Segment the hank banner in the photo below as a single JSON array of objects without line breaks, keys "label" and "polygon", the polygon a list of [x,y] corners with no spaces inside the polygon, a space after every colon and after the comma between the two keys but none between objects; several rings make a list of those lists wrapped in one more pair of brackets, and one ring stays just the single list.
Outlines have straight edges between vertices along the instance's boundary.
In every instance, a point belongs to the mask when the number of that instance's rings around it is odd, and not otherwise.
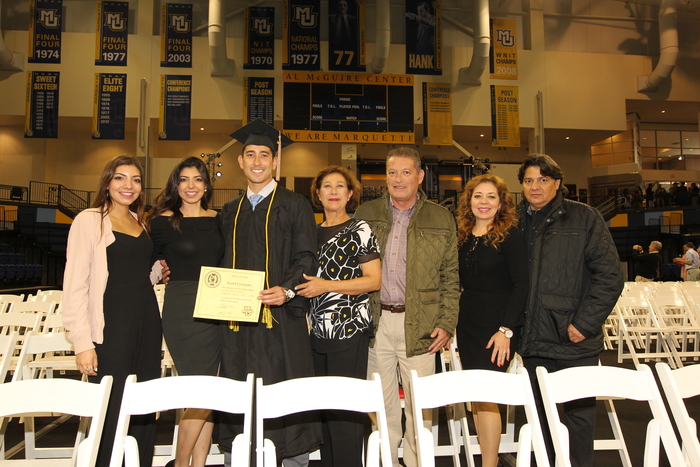
[{"label": "hank banner", "polygon": [[95,65],[112,66],[127,66],[128,20],[129,2],[121,2],[98,1],[97,6],[96,53],[95,60]]},{"label": "hank banner", "polygon": [[190,140],[191,101],[192,87],[192,75],[161,75],[160,119],[159,120],[159,140]]},{"label": "hank banner", "polygon": [[192,4],[185,4],[165,3],[162,5],[161,20],[161,43],[160,66],[165,67],[169,67],[192,68]]},{"label": "hank banner", "polygon": [[126,99],[126,93],[127,75],[119,73],[95,73],[94,84],[92,139],[115,139],[120,140],[124,139]]},{"label": "hank banner", "polygon": [[244,38],[244,57],[243,68],[247,69],[270,70],[274,70],[274,7],[245,7],[245,16],[246,32]]},{"label": "hank banner", "polygon": [[490,71],[490,78],[495,79],[503,79],[518,80],[518,75],[517,41],[516,30],[517,23],[515,20],[495,19],[491,19],[491,30]]},{"label": "hank banner", "polygon": [[62,35],[61,31],[62,7],[62,0],[30,0],[29,37],[29,44],[28,63],[61,63],[61,49]]},{"label": "hank banner", "polygon": [[329,0],[328,35],[328,64],[329,70],[352,71],[366,71],[365,56],[365,0]]},{"label": "hank banner", "polygon": [[270,125],[274,127],[274,78],[261,78],[249,77],[244,81],[243,100],[243,125],[259,118],[263,120]]},{"label": "hank banner", "polygon": [[283,30],[283,70],[304,70],[315,71],[320,70],[320,29],[319,22],[320,0],[284,0]]},{"label": "hank banner", "polygon": [[25,117],[25,129],[24,134],[25,138],[58,138],[59,81],[60,72],[28,71],[27,76],[26,106]]},{"label": "hank banner", "polygon": [[423,129],[424,131],[423,144],[430,145],[452,145],[453,136],[452,131],[451,83],[431,83],[423,82]]},{"label": "hank banner", "polygon": [[406,74],[442,75],[442,55],[441,51],[442,43],[441,20],[441,0],[430,1],[422,0],[406,0]]},{"label": "hank banner", "polygon": [[492,129],[492,146],[497,147],[520,147],[519,114],[519,99],[517,86],[503,86],[491,85]]}]

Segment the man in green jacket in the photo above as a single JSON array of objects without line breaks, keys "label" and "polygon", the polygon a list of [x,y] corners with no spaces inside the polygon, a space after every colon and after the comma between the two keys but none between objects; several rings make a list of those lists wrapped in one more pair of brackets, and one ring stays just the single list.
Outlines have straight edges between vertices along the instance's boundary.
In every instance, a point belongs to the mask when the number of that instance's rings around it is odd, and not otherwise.
[{"label": "man in green jacket", "polygon": [[[459,277],[455,220],[449,211],[427,200],[424,192],[419,188],[424,176],[418,151],[408,147],[400,147],[390,151],[387,157],[387,177],[388,195],[359,206],[355,217],[366,221],[372,226],[380,245],[382,264],[382,291],[373,293],[370,299],[376,339],[369,353],[368,374],[379,373],[382,380],[390,434],[393,465],[398,467],[398,448],[402,438],[401,411],[398,388],[397,365],[399,370],[405,397],[406,427],[403,460],[407,467],[417,467],[416,445],[410,385],[410,370],[415,369],[420,377],[435,373],[435,353],[447,345],[455,330],[459,307]],[[426,426],[432,422],[426,417]]]}]

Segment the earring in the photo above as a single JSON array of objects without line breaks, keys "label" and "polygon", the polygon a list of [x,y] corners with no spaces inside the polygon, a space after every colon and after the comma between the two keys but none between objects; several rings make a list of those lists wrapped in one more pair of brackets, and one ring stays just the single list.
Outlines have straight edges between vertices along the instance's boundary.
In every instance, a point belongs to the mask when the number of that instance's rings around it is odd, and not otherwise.
[{"label": "earring", "polygon": [[468,214],[468,218],[471,220],[473,220],[475,217],[473,211],[470,210]]}]

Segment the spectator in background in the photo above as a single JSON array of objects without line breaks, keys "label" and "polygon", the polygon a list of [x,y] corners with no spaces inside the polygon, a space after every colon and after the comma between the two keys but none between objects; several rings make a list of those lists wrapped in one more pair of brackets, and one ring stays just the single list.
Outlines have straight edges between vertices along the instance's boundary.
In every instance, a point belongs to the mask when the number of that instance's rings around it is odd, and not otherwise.
[{"label": "spectator in background", "polygon": [[698,267],[699,254],[695,251],[693,242],[688,242],[683,247],[683,257],[675,258],[674,261],[681,266],[683,281],[698,281],[700,277],[700,271]]},{"label": "spectator in background", "polygon": [[633,248],[635,252],[633,257],[635,280],[637,282],[648,282],[652,281],[660,276],[660,271],[659,271],[661,259],[659,254],[663,245],[658,241],[652,241],[649,246],[648,252],[643,254],[643,247],[636,245]]}]

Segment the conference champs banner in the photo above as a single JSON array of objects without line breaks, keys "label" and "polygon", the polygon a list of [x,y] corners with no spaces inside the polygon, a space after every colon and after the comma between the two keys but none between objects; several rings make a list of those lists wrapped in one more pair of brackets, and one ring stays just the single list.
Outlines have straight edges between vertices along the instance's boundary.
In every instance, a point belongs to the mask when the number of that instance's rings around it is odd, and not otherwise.
[{"label": "conference champs banner", "polygon": [[274,7],[245,7],[245,17],[246,31],[244,37],[244,55],[243,68],[247,69],[270,70],[274,70]]},{"label": "conference champs banner", "polygon": [[519,114],[519,99],[517,86],[501,86],[491,85],[492,131],[492,146],[497,147],[520,147]]},{"label": "conference champs banner", "polygon": [[161,44],[160,67],[171,67],[192,68],[192,4],[178,4],[162,3],[161,22]]},{"label": "conference champs banner", "polygon": [[517,22],[514,20],[496,19],[491,19],[490,23],[491,31],[490,72],[490,79],[503,79],[518,80],[517,48],[516,30]]},{"label": "conference champs banner", "polygon": [[97,6],[96,54],[95,59],[95,65],[112,66],[127,66],[128,18],[129,2],[121,2],[98,1]]},{"label": "conference champs banner", "polygon": [[59,81],[60,72],[27,71],[26,107],[25,114],[25,129],[24,134],[25,138],[57,138],[58,134]]},{"label": "conference champs banner", "polygon": [[274,127],[274,78],[263,78],[247,77],[244,82],[243,97],[243,125],[259,118],[263,120],[270,125]]},{"label": "conference champs banner", "polygon": [[442,63],[441,48],[442,44],[441,21],[441,0],[406,0],[406,74],[442,75]]},{"label": "conference champs banner", "polygon": [[329,70],[351,71],[366,71],[365,54],[365,0],[329,0],[328,35],[329,42],[328,51],[328,64]]},{"label": "conference champs banner", "polygon": [[161,75],[160,119],[159,120],[159,140],[190,140],[191,101],[192,85],[192,75]]},{"label": "conference champs banner", "polygon": [[430,83],[424,82],[422,86],[423,94],[423,128],[424,134],[423,143],[427,145],[452,145],[453,138],[452,133],[451,83]]},{"label": "conference champs banner", "polygon": [[283,70],[302,70],[315,71],[320,70],[320,31],[319,22],[320,0],[284,0],[283,31]]},{"label": "conference champs banner", "polygon": [[62,33],[61,29],[62,7],[62,0],[30,0],[29,37],[29,44],[28,63],[61,63],[61,51]]},{"label": "conference champs banner", "polygon": [[123,140],[125,131],[126,88],[127,78],[127,74],[115,73],[95,73],[94,82],[94,92],[92,136],[93,139],[112,139]]}]

